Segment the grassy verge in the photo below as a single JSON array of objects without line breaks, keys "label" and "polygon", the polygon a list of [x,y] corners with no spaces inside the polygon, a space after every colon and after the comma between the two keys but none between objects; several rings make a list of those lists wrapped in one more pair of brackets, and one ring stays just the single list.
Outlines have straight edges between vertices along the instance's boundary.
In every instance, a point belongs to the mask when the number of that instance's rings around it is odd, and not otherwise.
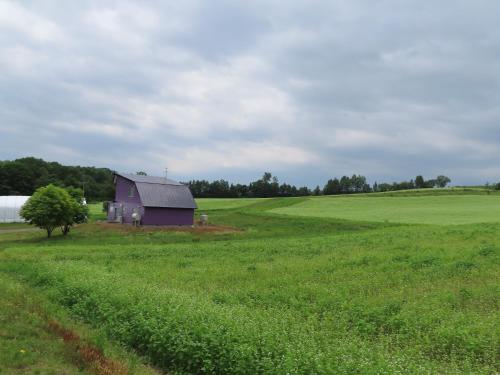
[{"label": "grassy verge", "polygon": [[0,348],[0,374],[9,374],[30,373],[35,374],[127,374],[150,375],[159,373],[142,365],[137,356],[105,343],[103,339],[102,333],[74,323],[65,313],[37,293],[4,274],[0,273]]}]

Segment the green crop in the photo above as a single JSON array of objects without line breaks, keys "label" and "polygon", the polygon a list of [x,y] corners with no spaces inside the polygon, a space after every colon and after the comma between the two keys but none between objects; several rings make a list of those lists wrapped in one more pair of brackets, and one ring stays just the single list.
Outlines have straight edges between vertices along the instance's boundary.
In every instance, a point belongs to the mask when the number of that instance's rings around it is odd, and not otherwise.
[{"label": "green crop", "polygon": [[[275,214],[281,210],[301,210],[301,206],[309,204],[309,198],[259,200],[233,208],[222,209],[217,202],[209,213],[212,222],[235,227],[240,231],[222,234],[189,232],[136,232],[128,234],[100,230],[96,223],[79,227],[69,239],[44,240],[37,232],[18,237],[0,237],[0,271],[13,275],[67,309],[74,316],[102,330],[106,337],[138,352],[160,368],[179,373],[223,374],[272,374],[498,373],[500,320],[498,316],[500,241],[498,223],[459,225],[407,225],[334,219]],[[372,201],[384,205],[389,197]],[[328,201],[338,198],[321,197],[313,199]]]}]

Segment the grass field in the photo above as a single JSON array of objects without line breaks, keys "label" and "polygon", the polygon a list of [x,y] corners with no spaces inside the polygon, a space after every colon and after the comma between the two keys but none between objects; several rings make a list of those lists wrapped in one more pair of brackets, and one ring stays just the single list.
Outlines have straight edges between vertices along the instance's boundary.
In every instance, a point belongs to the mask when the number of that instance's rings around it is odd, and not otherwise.
[{"label": "grass field", "polygon": [[265,201],[267,198],[197,198],[196,202],[200,211],[206,210],[227,209],[232,209],[244,207],[255,203]]},{"label": "grass field", "polygon": [[438,224],[444,225],[451,224],[463,224],[487,222],[500,222],[500,195],[449,195],[427,196],[398,196],[390,197],[383,195],[376,197],[364,196],[343,196],[310,198],[299,204],[272,210],[273,213],[303,216],[326,217],[355,220],[380,221],[384,222]]},{"label": "grass field", "polygon": [[106,220],[106,214],[103,210],[103,206],[102,203],[90,203],[92,204],[88,204],[90,221],[102,220]]},{"label": "grass field", "polygon": [[[94,223],[75,228],[68,238],[56,237],[48,241],[41,232],[0,234],[0,276],[37,297],[49,301],[71,317],[93,327],[111,346],[120,345],[141,355],[144,360],[171,374],[205,373],[210,374],[322,374],[495,373],[499,371],[499,296],[500,226],[491,208],[497,204],[487,196],[458,195],[454,197],[418,197],[420,206],[409,197],[362,198],[357,197],[283,198],[240,202],[233,200],[198,201],[212,223],[235,227],[238,231],[228,232],[124,230],[121,226],[109,227]],[[438,205],[441,220],[425,220],[429,225],[407,224],[421,205],[432,210],[420,215],[424,219]],[[474,218],[469,224],[460,225],[455,216],[465,211]],[[326,214],[332,206],[353,216],[338,218]],[[399,213],[388,222],[379,217],[387,210]],[[24,346],[37,344],[35,338],[28,338]],[[0,367],[9,360],[0,353]],[[60,348],[54,347],[52,356],[57,358]]]}]

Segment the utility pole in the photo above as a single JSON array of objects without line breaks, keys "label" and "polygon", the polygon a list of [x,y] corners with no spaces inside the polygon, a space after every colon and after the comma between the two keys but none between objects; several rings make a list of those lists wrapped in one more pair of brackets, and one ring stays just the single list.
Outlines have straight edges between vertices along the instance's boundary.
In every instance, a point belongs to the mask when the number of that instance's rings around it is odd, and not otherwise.
[{"label": "utility pole", "polygon": [[167,179],[168,172],[168,168],[165,168],[165,179]]}]

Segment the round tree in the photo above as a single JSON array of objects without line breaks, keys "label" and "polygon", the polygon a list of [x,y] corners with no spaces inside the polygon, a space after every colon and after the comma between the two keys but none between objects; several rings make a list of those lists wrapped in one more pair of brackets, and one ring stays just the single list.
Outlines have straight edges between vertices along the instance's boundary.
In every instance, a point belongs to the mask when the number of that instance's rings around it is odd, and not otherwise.
[{"label": "round tree", "polygon": [[30,224],[34,225],[47,231],[47,237],[51,237],[53,230],[58,227],[63,227],[69,223],[72,223],[75,213],[75,205],[74,200],[65,189],[52,185],[39,188],[23,206],[21,210],[20,215]]}]

